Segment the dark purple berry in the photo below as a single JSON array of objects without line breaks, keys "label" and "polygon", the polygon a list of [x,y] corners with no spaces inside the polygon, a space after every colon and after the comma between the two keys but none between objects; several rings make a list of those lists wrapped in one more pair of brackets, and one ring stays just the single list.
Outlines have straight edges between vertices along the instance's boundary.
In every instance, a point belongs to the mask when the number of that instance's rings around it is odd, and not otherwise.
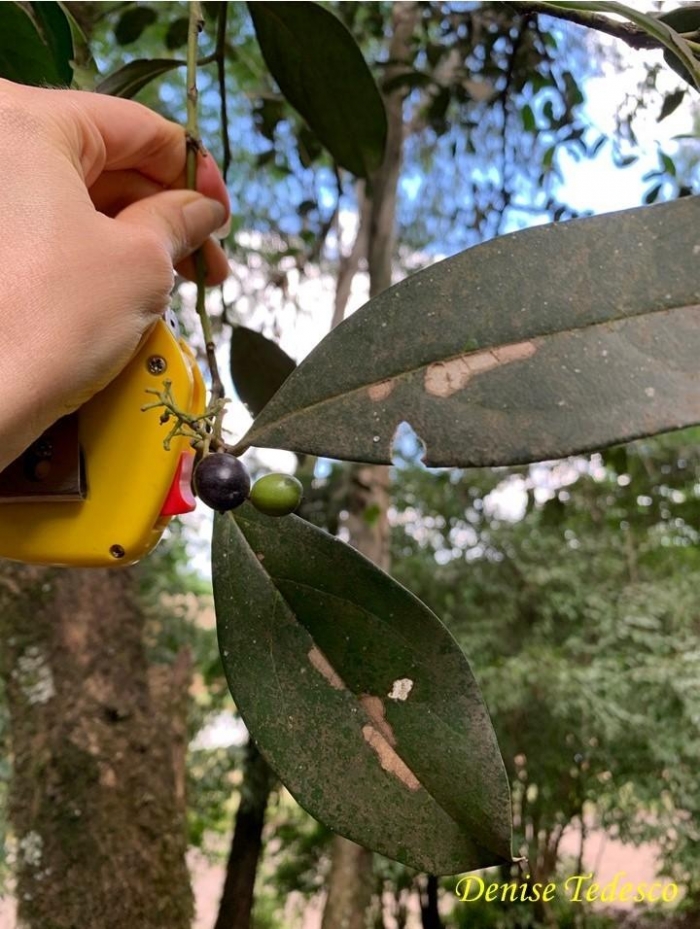
[{"label": "dark purple berry", "polygon": [[250,489],[250,478],[244,465],[234,456],[224,453],[215,453],[206,456],[196,465],[193,482],[195,492],[204,503],[213,509],[222,512],[229,511],[241,505],[248,498]]}]

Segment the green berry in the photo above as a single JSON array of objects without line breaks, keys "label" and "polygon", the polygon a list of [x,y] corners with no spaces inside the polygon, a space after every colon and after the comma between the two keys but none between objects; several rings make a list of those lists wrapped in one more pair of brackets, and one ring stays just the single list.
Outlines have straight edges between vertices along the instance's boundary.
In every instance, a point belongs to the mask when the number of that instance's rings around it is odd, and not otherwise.
[{"label": "green berry", "polygon": [[261,478],[255,482],[250,493],[250,499],[253,505],[261,512],[270,516],[283,516],[294,512],[298,507],[302,499],[303,489],[300,481],[291,475],[279,473],[271,473]]},{"label": "green berry", "polygon": [[216,453],[205,456],[197,465],[193,477],[194,491],[206,505],[220,512],[225,512],[240,506],[248,497],[250,490],[250,478],[244,465],[234,456],[224,453]]}]

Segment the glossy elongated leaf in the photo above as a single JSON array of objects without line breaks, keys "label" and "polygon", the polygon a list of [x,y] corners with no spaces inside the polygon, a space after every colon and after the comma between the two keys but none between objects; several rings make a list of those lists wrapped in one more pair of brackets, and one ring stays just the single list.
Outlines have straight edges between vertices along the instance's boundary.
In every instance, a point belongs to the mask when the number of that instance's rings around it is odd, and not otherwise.
[{"label": "glossy elongated leaf", "polygon": [[73,42],[70,23],[60,3],[56,2],[39,2],[32,5],[33,13],[40,27],[42,35],[51,53],[62,84],[70,86],[73,75],[72,60],[74,55]]},{"label": "glossy elongated leaf", "polygon": [[262,753],[300,804],[335,831],[412,867],[436,873],[453,873],[511,861],[509,786],[491,723],[466,659],[446,629],[422,603],[349,546],[296,517],[264,517],[247,504],[234,514],[216,516],[213,541],[213,579],[220,649],[228,681],[238,709]]},{"label": "glossy elongated leaf", "polygon": [[62,53],[65,37],[60,22],[62,18],[68,31],[68,39],[70,43],[70,30],[58,3],[45,3],[50,9],[37,17],[38,24],[46,30],[44,37],[39,33],[28,13],[19,3],[11,2],[3,4],[0,16],[0,76],[19,83],[41,86],[62,86],[70,83],[72,75],[69,60]]},{"label": "glossy elongated leaf", "polygon": [[283,351],[277,344],[260,333],[242,326],[234,326],[232,334],[230,362],[233,383],[238,395],[254,417],[260,412],[296,366],[294,360]]},{"label": "glossy elongated leaf", "polygon": [[[680,7],[657,15],[658,19],[680,33],[692,33],[700,28],[700,3],[686,3]],[[697,83],[689,70],[678,57],[669,50],[664,50],[664,59],[671,68],[692,86],[697,87]],[[696,53],[695,57],[700,59]]]},{"label": "glossy elongated leaf", "polygon": [[426,446],[425,462],[432,465],[475,466],[521,463],[566,456],[700,422],[700,275],[700,196],[669,203],[542,227],[503,236],[427,268],[376,297],[334,331],[297,368],[257,419],[240,444],[277,447],[342,459],[388,463],[397,426],[407,420]]},{"label": "glossy elongated leaf", "polygon": [[387,124],[383,101],[360,50],[349,32],[338,18],[318,4],[310,2],[261,2],[247,4],[265,62],[285,97],[301,115],[338,163],[358,176],[365,177],[382,163],[386,140]]},{"label": "glossy elongated leaf", "polygon": [[96,92],[127,98],[133,97],[150,82],[168,72],[186,64],[185,60],[169,59],[139,59],[128,63],[102,80],[95,88]]}]

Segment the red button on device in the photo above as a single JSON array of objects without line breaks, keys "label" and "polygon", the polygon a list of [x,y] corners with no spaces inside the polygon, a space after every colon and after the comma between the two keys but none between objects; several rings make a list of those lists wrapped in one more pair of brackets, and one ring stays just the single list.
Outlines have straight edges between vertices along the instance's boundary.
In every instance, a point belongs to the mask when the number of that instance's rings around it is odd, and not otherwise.
[{"label": "red button on device", "polygon": [[162,517],[175,516],[193,511],[196,507],[196,500],[193,494],[191,483],[195,456],[194,452],[182,452],[178,463],[173,481],[164,502],[160,515]]}]

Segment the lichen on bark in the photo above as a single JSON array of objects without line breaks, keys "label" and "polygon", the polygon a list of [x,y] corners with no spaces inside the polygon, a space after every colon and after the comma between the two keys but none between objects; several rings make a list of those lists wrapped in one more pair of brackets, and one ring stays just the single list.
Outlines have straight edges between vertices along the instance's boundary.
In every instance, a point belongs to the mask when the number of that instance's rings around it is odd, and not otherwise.
[{"label": "lichen on bark", "polygon": [[17,843],[16,886],[20,924],[30,929],[121,929],[126,925],[147,929],[190,929],[192,913],[192,897],[185,860],[186,836],[183,805],[176,789],[174,730],[168,701],[153,693],[143,641],[144,617],[136,597],[134,572],[37,568],[4,563],[0,568],[0,632],[4,643],[0,663],[9,714],[13,774],[10,789],[10,819]]}]

